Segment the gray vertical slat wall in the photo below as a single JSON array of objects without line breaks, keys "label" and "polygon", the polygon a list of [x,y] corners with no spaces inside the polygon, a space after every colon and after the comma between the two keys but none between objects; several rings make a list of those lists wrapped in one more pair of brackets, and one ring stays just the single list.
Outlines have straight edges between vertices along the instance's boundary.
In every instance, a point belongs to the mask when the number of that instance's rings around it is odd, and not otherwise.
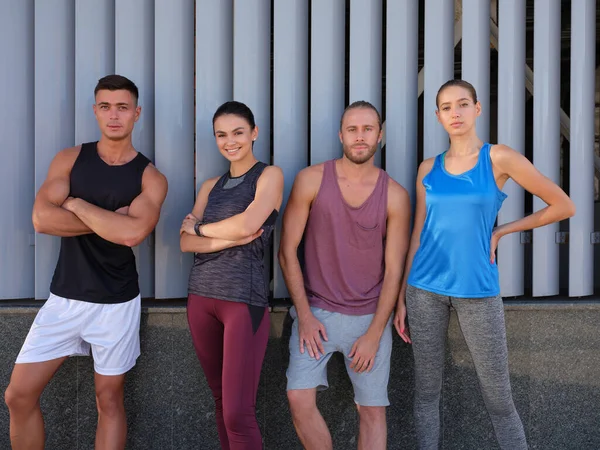
[{"label": "gray vertical slat wall", "polygon": [[4,107],[0,109],[0,150],[3,162],[0,166],[0,250],[0,299],[29,298],[34,296],[35,278],[34,232],[31,220],[31,212],[34,196],[34,136],[32,130],[34,123],[34,36],[32,24],[34,20],[34,0],[22,0],[17,2],[10,0],[0,0],[0,32],[10,36],[10,42],[0,47],[0,97],[3,101]]},{"label": "gray vertical slat wall", "polygon": [[[349,85],[349,103],[360,100],[370,101],[380,112],[382,103],[382,0],[350,0],[350,34]],[[375,158],[375,164],[381,166],[381,151],[377,151]]]},{"label": "gray vertical slat wall", "polygon": [[[226,172],[228,165],[215,146],[211,118],[217,106],[230,99],[246,102],[254,111],[260,131],[255,150],[258,159],[279,165],[285,173],[285,201],[297,172],[306,165],[322,162],[342,154],[338,138],[339,120],[347,101],[367,99],[386,112],[384,151],[387,171],[413,194],[417,164],[417,128],[420,120],[424,128],[423,157],[431,157],[448,148],[447,136],[435,117],[435,96],[440,85],[453,77],[455,32],[462,22],[462,75],[476,85],[485,115],[477,126],[481,137],[488,138],[489,84],[489,6],[486,2],[463,0],[461,16],[456,14],[454,0],[386,1],[351,0],[312,1],[280,0],[143,0],[82,2],[73,0],[0,0],[0,35],[7,44],[0,51],[0,93],[10,106],[0,113],[0,143],[5,161],[0,167],[1,208],[0,223],[0,299],[46,298],[59,247],[59,238],[32,233],[31,214],[33,198],[47,174],[49,163],[59,150],[100,136],[92,110],[94,85],[100,77],[115,71],[129,77],[139,86],[142,114],[134,133],[134,146],[153,160],[170,181],[170,192],[154,236],[136,248],[143,297],[184,298],[192,255],[180,254],[177,233],[182,217],[191,210],[197,190],[206,179]],[[569,296],[591,295],[593,276],[590,235],[593,228],[592,164],[593,100],[594,0],[572,0],[573,38],[571,112],[571,166],[570,189],[580,214],[571,220]],[[534,162],[543,173],[559,182],[559,99],[560,1],[554,0],[535,1]],[[525,0],[499,0],[498,141],[525,153]],[[533,291],[536,296],[558,294],[558,249],[554,225],[534,232]],[[517,234],[503,238],[498,249],[502,295],[519,296],[524,294],[524,251]],[[504,190],[510,195],[499,215],[499,224],[523,217],[524,191],[510,180]],[[424,114],[418,117],[418,61],[419,8],[425,8]],[[288,295],[280,270],[274,265],[274,298]],[[268,263],[272,262],[280,236],[278,228]],[[534,210],[545,206],[536,200]],[[384,56],[381,37],[386,39]],[[346,7],[351,9],[346,23]]]},{"label": "gray vertical slat wall", "polygon": [[[154,0],[128,0],[127,2],[117,1],[115,18],[116,28],[116,56],[115,69],[117,73],[133,80],[138,87],[140,99],[139,104],[142,109],[140,117],[134,128],[133,137],[133,145],[153,162],[155,154],[154,125],[154,92],[155,88],[154,79],[155,64],[154,60],[155,50],[154,46],[155,22]],[[154,297],[154,259],[153,234],[147,239],[134,249],[138,269],[140,289],[142,297]]]},{"label": "gray vertical slat wall", "polygon": [[454,0],[425,0],[424,58],[424,77],[423,140],[423,153],[425,159],[432,157],[448,149],[448,135],[438,121],[435,114],[436,106],[436,95],[440,85],[453,78],[454,70],[454,17],[455,13]]},{"label": "gray vertical slat wall", "polygon": [[345,106],[345,84],[344,80],[345,72],[345,0],[332,0],[325,2],[318,0],[312,0],[311,17],[311,29],[310,44],[311,48],[310,81],[310,164],[317,164],[338,157],[341,153],[338,136],[339,122]]},{"label": "gray vertical slat wall", "polygon": [[482,106],[481,114],[477,121],[476,126],[478,137],[485,142],[489,141],[490,115],[490,46],[489,42],[490,30],[490,2],[478,0],[463,0],[462,7],[462,70],[461,77],[469,82],[475,87],[478,98]]},{"label": "gray vertical slat wall", "polygon": [[169,182],[169,192],[162,209],[160,220],[155,231],[155,298],[178,298],[187,296],[187,280],[193,256],[188,253],[184,254],[180,252],[178,231],[183,218],[190,210],[194,200],[194,100],[194,0],[155,0],[155,123],[155,162]]},{"label": "gray vertical slat wall", "polygon": [[[498,141],[523,154],[525,150],[525,73],[522,69],[525,63],[526,38],[525,33],[525,0],[500,0],[499,5],[499,21],[507,26],[499,28],[498,71]],[[524,294],[524,249],[518,232],[502,237],[499,244],[497,264],[499,269],[501,293],[504,296],[520,296]],[[522,217],[524,213],[524,190],[512,180],[508,180],[503,189],[507,196],[498,215],[498,224],[509,223]]]},{"label": "gray vertical slat wall", "polygon": [[[284,176],[284,201],[281,207],[282,214],[286,204],[285,200],[289,197],[294,177],[298,172],[308,164],[308,143],[306,139],[308,128],[308,14],[308,3],[304,0],[281,0],[274,3],[274,65],[273,98],[273,163],[282,169]],[[288,295],[280,267],[276,263],[273,292],[275,297],[284,297]],[[279,220],[274,239],[274,256],[276,256],[281,234],[281,220]]]},{"label": "gray vertical slat wall", "polygon": [[[535,22],[534,33],[534,123],[533,162],[539,171],[555,183],[560,183],[560,47],[560,0],[534,0],[534,18]],[[559,291],[559,249],[555,239],[559,228],[558,224],[551,224],[533,230],[533,296],[544,296],[557,295]],[[543,208],[547,205],[540,199],[534,196],[533,206],[534,212]]]},{"label": "gray vertical slat wall", "polygon": [[115,0],[96,0],[92,2],[75,1],[75,143],[94,141],[99,139],[99,131],[92,108],[94,101],[94,89],[99,79],[107,74],[114,73],[115,65]]},{"label": "gray vertical slat wall", "polygon": [[415,180],[417,169],[417,126],[418,96],[418,47],[419,31],[418,27],[419,19],[418,15],[419,9],[418,2],[388,2],[387,11],[387,23],[397,25],[387,27],[386,77],[389,81],[386,85],[386,124],[385,133],[386,171],[399,183],[408,190],[414,204],[415,194]]},{"label": "gray vertical slat wall", "polygon": [[573,0],[571,20],[571,63],[570,122],[571,126],[570,141],[570,194],[578,213],[570,219],[569,260],[569,297],[592,295],[594,287],[593,264],[594,252],[590,237],[594,229],[594,155],[593,151],[595,136],[594,130],[595,120],[595,60],[589,56],[595,54],[596,38],[596,0]]},{"label": "gray vertical slat wall", "polygon": [[253,112],[259,131],[259,135],[254,146],[254,153],[258,160],[267,163],[271,163],[270,146],[270,122],[271,118],[270,103],[270,54],[271,4],[270,0],[234,0],[233,11],[233,22],[234,26],[233,41],[233,98],[246,104]]},{"label": "gray vertical slat wall", "polygon": [[[213,133],[212,118],[215,111],[223,102],[233,99],[233,0],[224,0],[216,2],[212,0],[196,0],[195,80],[196,98],[195,137],[196,141],[195,156],[196,192],[198,191],[202,183],[208,179],[225,173],[229,164],[216,147]],[[186,208],[189,213],[192,209],[192,203]]]},{"label": "gray vertical slat wall", "polygon": [[[57,0],[53,2],[42,0],[35,0],[35,11],[34,85],[35,101],[34,152],[35,158],[35,191],[38,191],[46,177],[50,163],[54,157],[60,150],[74,145],[75,118],[75,44],[75,0]],[[48,297],[50,283],[59,252],[60,238],[36,233],[35,238],[35,298],[44,300]]]}]

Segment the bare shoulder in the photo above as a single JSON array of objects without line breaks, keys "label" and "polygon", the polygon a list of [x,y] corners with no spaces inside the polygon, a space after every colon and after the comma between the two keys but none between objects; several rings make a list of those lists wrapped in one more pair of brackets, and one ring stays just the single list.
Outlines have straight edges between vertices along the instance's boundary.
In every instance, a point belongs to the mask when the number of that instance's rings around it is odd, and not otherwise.
[{"label": "bare shoulder", "polygon": [[324,164],[316,164],[318,165],[309,166],[299,171],[295,178],[292,193],[293,197],[303,198],[307,202],[312,203],[320,188],[324,170]]},{"label": "bare shoulder", "polygon": [[400,199],[402,197],[407,196],[409,195],[407,190],[399,183],[393,179],[394,178],[389,177],[388,188],[388,197],[392,197],[396,199]]},{"label": "bare shoulder", "polygon": [[490,149],[490,158],[494,167],[501,172],[500,173],[510,177],[516,171],[533,167],[530,161],[525,156],[508,146],[501,144],[495,144]]},{"label": "bare shoulder", "polygon": [[221,177],[222,176],[218,176],[207,179],[203,182],[200,189],[200,192],[204,191],[209,192],[210,192],[217,182]]},{"label": "bare shoulder", "polygon": [[167,185],[167,178],[150,162],[146,167],[143,174],[143,182],[162,184]]},{"label": "bare shoulder", "polygon": [[511,160],[521,155],[509,146],[502,144],[496,144],[491,146],[490,151],[490,157],[493,163],[497,164],[501,164]]},{"label": "bare shoulder", "polygon": [[155,193],[160,199],[160,203],[164,202],[168,188],[168,182],[166,177],[151,163],[146,166],[146,167],[143,173],[142,180],[142,190],[147,190]]},{"label": "bare shoulder", "polygon": [[436,157],[426,158],[419,166],[418,171],[418,177],[423,177],[428,174],[431,170],[435,161]]},{"label": "bare shoulder", "polygon": [[72,167],[80,153],[81,149],[81,145],[77,145],[79,146],[70,147],[59,151],[54,157],[53,162],[57,162],[61,165],[67,165]]},{"label": "bare shoulder", "polygon": [[78,146],[62,149],[55,155],[51,162],[48,172],[48,180],[56,178],[61,178],[70,176],[71,171],[80,152],[82,146]]},{"label": "bare shoulder", "polygon": [[324,163],[319,163],[321,164],[312,165],[305,168],[297,173],[296,180],[304,184],[316,185],[317,189],[319,187],[323,176],[324,170]]},{"label": "bare shoulder", "polygon": [[390,177],[388,184],[388,210],[410,207],[410,197],[408,191],[400,184]]},{"label": "bare shoulder", "polygon": [[279,167],[274,165],[270,165],[265,167],[259,178],[259,182],[261,180],[278,181],[282,181],[284,177],[282,169]]}]

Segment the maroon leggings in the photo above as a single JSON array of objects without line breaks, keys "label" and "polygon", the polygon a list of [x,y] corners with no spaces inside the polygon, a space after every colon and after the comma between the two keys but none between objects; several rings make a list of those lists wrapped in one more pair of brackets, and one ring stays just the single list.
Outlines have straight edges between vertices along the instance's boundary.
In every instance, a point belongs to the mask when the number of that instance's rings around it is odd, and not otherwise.
[{"label": "maroon leggings", "polygon": [[[269,315],[266,307],[255,333],[254,330],[249,305],[242,303],[220,300],[188,294],[187,315],[194,346],[215,400],[216,418],[221,447],[225,450],[262,450],[262,440],[255,413],[255,406],[260,374],[269,334]],[[256,306],[253,312],[256,320]]]}]

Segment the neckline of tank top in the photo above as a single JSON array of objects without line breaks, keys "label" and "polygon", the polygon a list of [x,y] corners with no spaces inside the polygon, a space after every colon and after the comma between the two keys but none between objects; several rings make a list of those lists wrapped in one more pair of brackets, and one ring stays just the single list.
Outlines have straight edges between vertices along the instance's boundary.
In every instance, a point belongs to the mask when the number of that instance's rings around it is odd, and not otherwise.
[{"label": "neckline of tank top", "polygon": [[94,145],[93,150],[98,160],[106,166],[110,168],[124,167],[130,164],[131,164],[139,158],[141,154],[140,152],[136,151],[136,156],[129,161],[123,164],[115,165],[108,164],[107,162],[103,160],[101,156],[99,155],[97,147],[98,142],[95,142]]},{"label": "neckline of tank top", "polygon": [[459,178],[463,176],[467,175],[475,170],[479,167],[481,160],[482,154],[482,150],[487,147],[490,143],[484,143],[480,149],[478,155],[476,164],[472,168],[465,171],[459,174],[454,174],[447,171],[445,167],[445,157],[448,150],[444,151],[440,156],[440,165],[443,172],[447,175],[454,178]]},{"label": "neckline of tank top", "polygon": [[251,167],[244,173],[236,177],[233,177],[228,169],[225,175],[226,176],[226,180],[230,179],[232,180],[239,179],[245,176],[251,172],[261,161],[259,161],[257,160],[255,164]]},{"label": "neckline of tank top", "polygon": [[341,189],[339,185],[338,178],[336,160],[333,160],[333,167],[334,183],[339,193],[342,200],[347,207],[355,210],[359,210],[363,208],[369,201],[373,196],[380,182],[384,172],[382,168],[377,168],[379,171],[378,177],[375,186],[369,196],[365,199],[361,205],[357,206],[350,205],[345,198]]}]

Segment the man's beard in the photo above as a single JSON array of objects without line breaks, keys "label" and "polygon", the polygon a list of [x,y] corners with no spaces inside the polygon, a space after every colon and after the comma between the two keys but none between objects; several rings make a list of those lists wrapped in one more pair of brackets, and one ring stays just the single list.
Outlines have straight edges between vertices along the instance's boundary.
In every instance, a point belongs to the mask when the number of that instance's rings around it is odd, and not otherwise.
[{"label": "man's beard", "polygon": [[[367,151],[361,155],[354,155],[352,152],[352,146],[343,145],[343,151],[345,156],[352,162],[356,164],[362,164],[368,161],[375,153],[377,149],[377,145],[368,148],[368,151]],[[367,144],[362,144],[365,145]]]}]

